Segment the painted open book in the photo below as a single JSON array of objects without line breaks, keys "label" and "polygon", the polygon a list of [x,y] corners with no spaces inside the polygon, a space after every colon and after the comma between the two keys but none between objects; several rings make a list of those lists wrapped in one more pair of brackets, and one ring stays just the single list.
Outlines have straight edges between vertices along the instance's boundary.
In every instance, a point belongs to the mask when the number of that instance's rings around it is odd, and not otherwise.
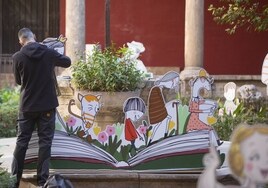
[{"label": "painted open book", "polygon": [[[205,130],[201,131],[195,131],[190,133],[177,136],[173,136],[147,147],[140,151],[135,155],[126,161],[119,161],[109,153],[99,147],[82,140],[78,137],[73,135],[68,135],[67,133],[60,131],[55,131],[55,139],[53,140],[52,151],[52,162],[51,164],[52,168],[93,169],[112,169],[119,168],[139,170],[151,170],[164,169],[169,170],[198,168],[202,168],[203,166],[200,159],[202,158],[203,154],[208,152],[209,146],[209,132]],[[38,147],[38,136],[33,133],[33,137],[29,145],[29,149],[27,153],[26,162],[28,164],[36,162]],[[27,166],[31,169],[31,164]]]},{"label": "painted open book", "polygon": [[[80,103],[80,115],[73,113],[72,108],[75,100],[71,100],[68,107],[69,115],[63,118],[57,112],[56,121],[56,129],[52,147],[51,168],[60,169],[117,169],[140,170],[194,170],[203,168],[202,158],[209,150],[211,146],[217,147],[222,143],[217,136],[217,134],[211,125],[217,121],[213,114],[217,107],[217,103],[212,100],[203,98],[200,93],[201,89],[210,90],[213,79],[207,76],[206,70],[201,69],[199,75],[190,81],[192,88],[192,95],[189,102],[189,106],[180,104],[178,99],[166,101],[162,92],[162,88],[178,90],[179,80],[179,73],[172,71],[169,72],[162,77],[155,81],[155,85],[151,88],[148,98],[147,104],[139,97],[131,97],[126,100],[123,106],[124,118],[124,122],[118,122],[108,125],[104,128],[98,126],[95,119],[101,106],[101,96],[88,94],[86,95],[78,94],[77,98]],[[38,138],[36,134],[33,134],[26,156],[25,167],[30,169],[35,167],[38,154]],[[146,113],[148,118],[140,121]],[[221,161],[224,161],[225,155],[221,154]]]}]

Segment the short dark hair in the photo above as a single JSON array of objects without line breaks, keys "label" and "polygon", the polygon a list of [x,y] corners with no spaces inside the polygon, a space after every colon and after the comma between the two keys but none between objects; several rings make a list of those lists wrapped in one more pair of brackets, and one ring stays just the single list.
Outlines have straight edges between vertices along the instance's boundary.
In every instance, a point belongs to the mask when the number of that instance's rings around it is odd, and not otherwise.
[{"label": "short dark hair", "polygon": [[137,97],[131,97],[133,98],[128,98],[125,102],[123,111],[126,112],[132,110],[137,110],[143,112],[144,114],[146,109],[144,101],[141,98]]},{"label": "short dark hair", "polygon": [[25,39],[29,39],[34,38],[34,35],[32,31],[28,28],[23,28],[19,30],[18,34],[18,38],[21,39],[21,38]]}]

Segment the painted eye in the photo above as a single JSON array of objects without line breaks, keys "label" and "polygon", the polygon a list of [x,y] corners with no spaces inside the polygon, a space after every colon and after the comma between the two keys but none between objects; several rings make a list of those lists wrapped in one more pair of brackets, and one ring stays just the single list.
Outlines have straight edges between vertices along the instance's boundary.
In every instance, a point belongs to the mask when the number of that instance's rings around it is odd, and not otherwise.
[{"label": "painted eye", "polygon": [[92,106],[90,104],[88,107],[88,110],[92,110]]}]

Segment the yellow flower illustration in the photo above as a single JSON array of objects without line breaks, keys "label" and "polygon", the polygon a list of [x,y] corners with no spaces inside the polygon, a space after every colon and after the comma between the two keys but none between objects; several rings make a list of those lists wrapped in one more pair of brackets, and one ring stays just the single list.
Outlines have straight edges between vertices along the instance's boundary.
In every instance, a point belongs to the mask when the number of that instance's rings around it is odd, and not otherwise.
[{"label": "yellow flower illustration", "polygon": [[175,122],[174,121],[170,121],[168,127],[169,132],[170,130],[174,129],[175,125]]},{"label": "yellow flower illustration", "polygon": [[151,129],[148,133],[148,134],[149,139],[152,135],[152,131]]},{"label": "yellow flower illustration", "polygon": [[93,127],[93,131],[96,136],[101,132],[101,127],[97,126],[99,125],[94,125]]},{"label": "yellow flower illustration", "polygon": [[70,119],[70,115],[67,115],[63,117],[64,121],[66,122]]}]

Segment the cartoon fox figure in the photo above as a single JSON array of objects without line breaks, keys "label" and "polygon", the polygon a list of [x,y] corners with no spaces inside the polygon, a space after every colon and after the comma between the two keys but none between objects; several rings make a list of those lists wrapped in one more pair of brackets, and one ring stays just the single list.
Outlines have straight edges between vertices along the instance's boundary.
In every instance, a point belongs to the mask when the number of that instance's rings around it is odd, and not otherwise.
[{"label": "cartoon fox figure", "polygon": [[93,95],[87,94],[89,95],[83,95],[79,93],[78,94],[78,100],[80,101],[81,107],[81,113],[82,114],[78,115],[72,112],[71,106],[76,104],[74,99],[71,99],[69,103],[68,108],[69,113],[75,117],[78,125],[82,126],[82,129],[80,133],[78,134],[83,136],[85,135],[89,135],[89,129],[91,129],[94,123],[95,118],[97,114],[100,109],[101,105],[100,100],[101,96],[99,95]]}]

